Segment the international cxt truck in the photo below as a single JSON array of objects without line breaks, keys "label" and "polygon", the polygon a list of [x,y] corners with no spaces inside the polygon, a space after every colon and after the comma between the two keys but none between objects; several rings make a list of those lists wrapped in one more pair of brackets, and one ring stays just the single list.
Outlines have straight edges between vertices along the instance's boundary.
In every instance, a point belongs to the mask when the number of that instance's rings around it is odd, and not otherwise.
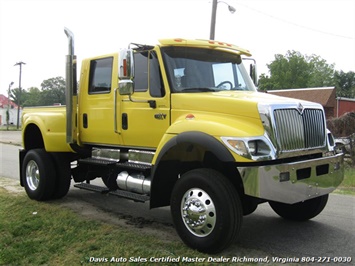
[{"label": "international cxt truck", "polygon": [[[218,253],[234,242],[241,228],[243,216],[253,213],[259,204],[267,202],[278,215],[286,219],[304,221],[317,216],[326,206],[328,195],[342,182],[344,174],[343,154],[336,152],[332,135],[327,129],[324,110],[320,104],[257,92],[252,77],[256,78],[254,66],[249,72],[243,66],[242,57],[252,56],[249,51],[227,43],[208,40],[162,39],[156,46],[132,44],[116,53],[84,59],[81,64],[80,83],[77,80],[73,33],[65,28],[70,51],[66,57],[66,106],[24,108],[22,119],[23,148],[20,152],[20,181],[30,198],[39,201],[57,199],[66,196],[73,178],[75,187],[125,198],[140,202],[149,201],[150,209],[169,205],[176,231],[186,245],[205,253]],[[91,182],[97,178],[103,179],[100,186]]]}]

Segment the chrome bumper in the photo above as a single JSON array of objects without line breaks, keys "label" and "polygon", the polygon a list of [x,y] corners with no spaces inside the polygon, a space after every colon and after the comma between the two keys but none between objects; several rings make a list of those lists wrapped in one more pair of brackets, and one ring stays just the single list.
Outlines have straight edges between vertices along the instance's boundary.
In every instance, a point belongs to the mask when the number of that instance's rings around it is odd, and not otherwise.
[{"label": "chrome bumper", "polygon": [[291,204],[317,197],[323,195],[328,194],[334,190],[340,185],[344,177],[343,154],[338,154],[333,156],[316,159],[284,164],[249,167],[237,167],[241,175],[244,187],[245,194],[259,198],[274,201]]}]

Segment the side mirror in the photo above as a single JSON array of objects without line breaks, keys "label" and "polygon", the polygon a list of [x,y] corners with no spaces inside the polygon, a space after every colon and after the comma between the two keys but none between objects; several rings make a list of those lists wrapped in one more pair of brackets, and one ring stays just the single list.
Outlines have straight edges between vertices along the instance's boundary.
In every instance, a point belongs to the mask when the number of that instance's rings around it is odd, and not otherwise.
[{"label": "side mirror", "polygon": [[124,48],[119,53],[119,78],[120,80],[124,79],[128,79],[133,80],[134,78],[134,63],[133,50]]},{"label": "side mirror", "polygon": [[119,94],[122,95],[132,95],[134,91],[134,82],[131,80],[120,80],[118,86],[119,84]]},{"label": "side mirror", "polygon": [[253,64],[250,64],[250,76],[255,86],[258,86],[258,78],[257,69],[257,65]]},{"label": "side mirror", "polygon": [[125,48],[126,49],[122,49],[119,53],[119,76],[118,74],[119,82],[119,91],[120,95],[132,95],[134,91],[134,62],[133,51],[134,50]]},{"label": "side mirror", "polygon": [[250,63],[249,72],[250,78],[251,78],[253,82],[256,87],[258,86],[258,80],[257,67],[256,60],[252,58],[243,58],[241,59],[246,60],[253,61]]}]

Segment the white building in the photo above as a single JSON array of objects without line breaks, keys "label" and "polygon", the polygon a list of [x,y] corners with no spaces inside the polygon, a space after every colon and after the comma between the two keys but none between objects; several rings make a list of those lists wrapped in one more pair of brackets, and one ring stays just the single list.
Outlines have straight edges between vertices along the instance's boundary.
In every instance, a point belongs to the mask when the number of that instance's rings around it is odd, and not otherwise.
[{"label": "white building", "polygon": [[[18,105],[13,102],[5,96],[1,94],[0,95],[0,126],[8,124],[7,123],[7,110],[9,113],[9,124],[12,125],[17,125],[17,119],[18,109]],[[22,109],[20,109],[20,116],[19,125],[21,125],[21,119]]]}]

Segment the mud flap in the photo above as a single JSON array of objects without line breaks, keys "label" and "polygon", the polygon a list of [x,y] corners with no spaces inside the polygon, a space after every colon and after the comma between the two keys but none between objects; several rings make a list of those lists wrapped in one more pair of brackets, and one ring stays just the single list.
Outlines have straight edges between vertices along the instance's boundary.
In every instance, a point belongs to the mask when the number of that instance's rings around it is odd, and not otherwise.
[{"label": "mud flap", "polygon": [[22,167],[25,155],[27,154],[27,150],[23,149],[20,149],[19,152],[19,172],[20,184],[23,188],[24,186],[24,185],[22,181],[23,180],[22,175]]}]

